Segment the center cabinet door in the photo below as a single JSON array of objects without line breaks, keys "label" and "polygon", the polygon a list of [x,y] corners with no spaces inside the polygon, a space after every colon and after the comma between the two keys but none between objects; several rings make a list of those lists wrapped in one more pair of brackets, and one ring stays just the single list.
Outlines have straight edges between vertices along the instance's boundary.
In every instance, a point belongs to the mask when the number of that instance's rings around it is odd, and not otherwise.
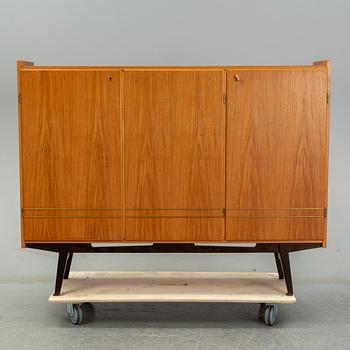
[{"label": "center cabinet door", "polygon": [[221,241],[224,237],[225,181],[224,177],[225,155],[225,110],[223,100],[225,89],[225,72],[221,70],[127,70],[124,77],[125,175],[125,218],[126,240],[131,241]]}]

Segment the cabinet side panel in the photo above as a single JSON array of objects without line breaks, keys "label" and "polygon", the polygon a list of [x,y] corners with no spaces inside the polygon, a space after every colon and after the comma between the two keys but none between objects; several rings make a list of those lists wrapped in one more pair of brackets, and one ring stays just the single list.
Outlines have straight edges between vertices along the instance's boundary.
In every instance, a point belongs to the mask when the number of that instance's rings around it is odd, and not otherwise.
[{"label": "cabinet side panel", "polygon": [[[21,74],[23,67],[28,66],[33,66],[35,63],[21,60],[17,60],[17,82],[18,104],[18,129],[19,151],[19,168],[20,190],[20,213],[23,206],[23,191],[22,178],[23,174],[22,169],[22,139],[21,135],[22,135],[21,131],[22,117],[21,98],[22,100],[21,93]],[[24,231],[23,227],[24,223],[21,215],[20,223],[21,243],[21,247],[24,248],[25,246],[24,235]]]},{"label": "cabinet side panel", "polygon": [[[325,233],[325,218],[326,208],[328,141],[327,136],[328,128],[326,110],[327,70],[294,70],[260,70],[228,71],[227,80],[228,91],[227,122],[226,185],[227,240],[237,241],[302,240],[323,240]],[[240,217],[232,218],[232,213],[249,209],[256,210],[256,217],[244,218]],[[269,216],[265,210],[287,210],[287,217]],[[293,218],[295,210],[306,210],[304,217]],[[307,214],[316,209],[323,214],[315,218],[313,214]]]},{"label": "cabinet side panel", "polygon": [[[47,218],[39,217],[24,218],[24,240],[52,241],[69,240],[90,240],[94,238],[92,227],[96,233],[96,239],[120,239],[124,237],[119,222],[122,218],[114,218],[114,223],[107,223],[108,218],[90,218],[90,210],[122,210],[121,141],[120,104],[120,72],[73,71],[58,70],[54,71],[29,71],[22,71],[21,81],[22,99],[22,159],[23,181],[23,210],[24,216],[28,208],[39,211],[45,209],[51,212]],[[55,217],[58,210],[73,210],[73,214],[61,215],[66,217]],[[86,209],[86,213],[81,217],[75,217],[74,210]]]},{"label": "cabinet side panel", "polygon": [[[330,123],[330,104],[331,94],[330,90],[331,74],[331,61],[329,60],[324,60],[322,61],[312,62],[316,66],[322,66],[326,68],[327,74],[327,101],[326,108],[327,128],[326,132],[327,144],[327,150],[328,154],[327,159],[327,171],[326,175],[327,177],[326,181],[328,185],[328,176],[329,170],[328,172],[329,164],[329,145]],[[327,243],[327,225],[326,225],[324,238],[323,241],[323,247],[326,247]],[[325,193],[325,201],[327,204],[327,208],[328,206],[328,187],[327,185],[327,190]]]}]

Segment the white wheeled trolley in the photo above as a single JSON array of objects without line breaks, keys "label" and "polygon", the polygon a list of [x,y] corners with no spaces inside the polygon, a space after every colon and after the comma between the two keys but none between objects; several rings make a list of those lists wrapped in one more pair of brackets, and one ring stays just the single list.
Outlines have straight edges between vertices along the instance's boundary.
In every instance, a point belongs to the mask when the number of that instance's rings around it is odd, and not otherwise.
[{"label": "white wheeled trolley", "polygon": [[286,286],[283,280],[279,278],[278,273],[238,272],[102,272],[75,272],[71,271],[68,279],[64,280],[60,296],[52,294],[49,298],[49,302],[67,304],[67,309],[70,320],[73,324],[80,324],[84,322],[84,303],[111,302],[216,302],[255,303],[260,304],[259,317],[267,325],[272,326],[276,320],[278,309],[278,304],[291,304],[296,302],[295,295],[286,295]]}]

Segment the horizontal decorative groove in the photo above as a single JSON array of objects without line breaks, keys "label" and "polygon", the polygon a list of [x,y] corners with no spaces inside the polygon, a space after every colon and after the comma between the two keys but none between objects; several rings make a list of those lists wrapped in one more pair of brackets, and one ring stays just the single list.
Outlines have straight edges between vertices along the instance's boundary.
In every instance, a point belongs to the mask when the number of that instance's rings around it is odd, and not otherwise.
[{"label": "horizontal decorative groove", "polygon": [[[257,219],[290,218],[325,218],[327,215],[327,210],[324,208],[239,208],[231,209],[218,208],[214,209],[206,208],[127,208],[125,211],[125,218],[153,218],[157,219],[164,218],[187,218],[191,219],[196,218],[224,218],[249,219],[253,218]],[[22,208],[22,216],[29,218],[123,218],[123,210],[120,208]]]},{"label": "horizontal decorative groove", "polygon": [[293,207],[289,208],[287,207],[284,207],[280,208],[228,208],[225,210],[323,210],[326,208],[321,208],[315,207],[317,208],[309,207],[299,207],[301,208]]},{"label": "horizontal decorative groove", "polygon": [[24,218],[99,218],[108,219],[117,218],[121,219],[123,217],[121,216],[72,216],[54,215],[25,215]]},{"label": "horizontal decorative groove", "polygon": [[[23,217],[30,218],[123,218],[123,209],[105,208],[23,208],[22,213]],[[224,218],[224,211],[222,208],[218,209],[210,209],[206,208],[202,209],[195,208],[191,209],[179,208],[181,209],[165,208],[161,209],[149,208],[134,208],[125,210],[125,217],[128,218]]]},{"label": "horizontal decorative groove", "polygon": [[221,219],[225,217],[221,216],[171,216],[167,215],[169,216],[126,216],[127,219],[132,219],[130,218],[137,219],[135,218],[151,219],[153,218],[158,219],[162,218],[175,219],[192,219],[215,218],[219,218]]},{"label": "horizontal decorative groove", "polygon": [[227,216],[228,219],[285,219],[302,218],[324,218],[324,216],[244,216]]},{"label": "horizontal decorative groove", "polygon": [[23,208],[22,211],[22,216],[26,218],[122,218],[122,209],[102,208]]},{"label": "horizontal decorative groove", "polygon": [[40,208],[25,208],[21,209],[24,211],[31,210],[118,210],[122,211],[122,209],[116,208],[42,208],[38,207]]},{"label": "horizontal decorative groove", "polygon": [[136,210],[140,211],[145,210],[152,210],[167,211],[165,210],[172,211],[211,211],[221,211],[225,208],[186,208],[126,208],[126,210]]},{"label": "horizontal decorative groove", "polygon": [[178,209],[166,208],[162,209],[146,208],[147,209],[141,208],[136,209],[126,209],[125,212],[126,218],[224,218],[224,211],[222,208],[218,209],[182,209],[184,208]]},{"label": "horizontal decorative groove", "polygon": [[254,218],[262,219],[263,218],[311,218],[326,218],[326,212],[325,208],[240,208],[238,209],[226,209],[226,217],[229,218],[245,219]]}]

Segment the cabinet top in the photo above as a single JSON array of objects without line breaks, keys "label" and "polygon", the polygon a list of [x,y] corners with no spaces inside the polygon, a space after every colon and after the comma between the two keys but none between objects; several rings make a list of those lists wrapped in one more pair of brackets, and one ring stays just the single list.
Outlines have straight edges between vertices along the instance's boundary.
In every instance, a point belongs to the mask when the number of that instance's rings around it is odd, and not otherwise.
[{"label": "cabinet top", "polygon": [[330,61],[328,60],[313,62],[313,65],[272,66],[35,66],[33,62],[18,60],[17,65],[18,69],[23,70],[37,71],[56,70],[60,71],[63,70],[96,70],[100,71],[107,70],[109,71],[113,70],[122,71],[136,71],[140,70],[143,71],[148,70],[152,71],[173,70],[179,70],[184,71],[189,70],[193,71],[194,70],[210,71],[217,70],[329,70],[330,65]]}]

